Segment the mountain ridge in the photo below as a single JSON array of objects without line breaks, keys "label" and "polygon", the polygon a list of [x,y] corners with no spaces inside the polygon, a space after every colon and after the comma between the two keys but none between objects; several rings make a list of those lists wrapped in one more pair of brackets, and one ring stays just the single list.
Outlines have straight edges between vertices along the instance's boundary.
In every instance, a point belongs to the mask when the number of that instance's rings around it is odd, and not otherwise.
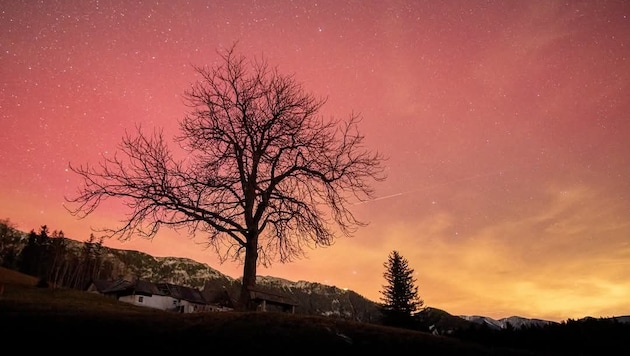
[{"label": "mountain ridge", "polygon": [[[135,279],[144,279],[154,282],[165,282],[203,290],[211,288],[225,288],[235,292],[240,286],[241,278],[234,278],[223,273],[207,264],[189,258],[172,256],[156,257],[141,251],[108,247],[96,244],[99,248],[94,250],[101,259],[100,268],[105,269],[110,278]],[[289,294],[299,302],[297,312],[301,313],[345,318],[360,321],[374,322],[379,318],[378,303],[370,300],[354,291],[320,283],[303,280],[293,281],[283,278],[265,275],[257,275],[257,281],[260,285],[277,292]],[[558,322],[548,320],[510,316],[498,319],[477,315],[452,315],[445,311],[427,306],[419,315],[427,320],[434,320],[432,324],[438,333],[447,333],[454,325],[463,326],[459,319],[467,322],[485,325],[493,329],[503,329],[509,327],[521,327],[525,325],[541,325]],[[0,233],[0,264],[6,265],[9,255],[15,259],[27,243],[29,234],[16,230],[14,234]],[[85,252],[88,242],[83,242],[62,236],[64,249],[73,253],[75,258]],[[436,321],[449,319],[442,328]],[[625,322],[630,316],[616,317]]]}]

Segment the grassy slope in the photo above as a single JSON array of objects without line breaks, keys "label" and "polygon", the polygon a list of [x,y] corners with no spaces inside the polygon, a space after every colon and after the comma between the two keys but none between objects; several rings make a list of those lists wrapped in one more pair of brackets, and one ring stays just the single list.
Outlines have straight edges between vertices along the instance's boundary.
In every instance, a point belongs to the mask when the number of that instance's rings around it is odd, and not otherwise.
[{"label": "grassy slope", "polygon": [[132,351],[153,352],[191,352],[214,353],[221,349],[228,353],[259,351],[266,354],[283,355],[304,353],[351,354],[382,352],[393,353],[419,353],[423,355],[528,355],[524,353],[492,350],[425,333],[320,317],[274,313],[259,313],[222,312],[190,314],[177,314],[130,305],[99,295],[74,290],[37,288],[35,278],[23,275],[11,270],[0,268],[0,288],[4,288],[0,300],[0,336],[4,344],[32,350],[67,351],[71,353],[99,350],[116,354]]}]

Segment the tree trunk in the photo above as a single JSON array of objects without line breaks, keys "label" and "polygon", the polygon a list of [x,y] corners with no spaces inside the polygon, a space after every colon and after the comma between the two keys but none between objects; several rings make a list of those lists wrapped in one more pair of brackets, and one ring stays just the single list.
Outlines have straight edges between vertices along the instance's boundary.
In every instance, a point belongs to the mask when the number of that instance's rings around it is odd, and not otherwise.
[{"label": "tree trunk", "polygon": [[244,263],[242,284],[240,296],[237,308],[241,310],[255,310],[256,306],[250,301],[250,289],[255,288],[256,284],[256,277],[258,250],[258,238],[257,234],[253,235],[248,239],[245,254],[245,259]]}]

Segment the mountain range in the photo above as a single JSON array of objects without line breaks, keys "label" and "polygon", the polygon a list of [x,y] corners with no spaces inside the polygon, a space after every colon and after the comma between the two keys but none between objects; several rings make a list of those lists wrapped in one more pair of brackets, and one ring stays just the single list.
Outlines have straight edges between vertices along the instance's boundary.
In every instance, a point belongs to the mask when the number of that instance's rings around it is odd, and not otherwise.
[{"label": "mountain range", "polygon": [[[158,283],[170,283],[198,289],[202,291],[223,288],[236,294],[240,286],[240,279],[234,279],[205,264],[187,258],[173,257],[155,257],[139,251],[117,249],[99,246],[100,268],[105,268],[110,279],[120,278],[129,280],[140,279]],[[296,313],[314,315],[320,315],[363,322],[379,323],[380,315],[377,303],[368,299],[353,291],[308,281],[291,281],[271,276],[257,276],[257,284],[270,291],[288,296],[297,302]],[[456,316],[436,308],[426,307],[417,314],[424,325],[428,325],[430,330],[437,334],[447,334],[456,329],[466,327],[473,323],[499,330],[511,327],[518,328],[531,325],[539,326],[555,322],[546,320],[525,318],[512,316],[498,320],[483,316],[475,315],[470,316],[462,315]],[[0,265],[6,266],[11,258],[15,258],[27,244],[28,234],[22,232],[9,234],[0,231]],[[87,243],[61,237],[64,241],[65,250],[75,257],[79,258]],[[629,317],[619,317],[620,321],[628,322]]]}]

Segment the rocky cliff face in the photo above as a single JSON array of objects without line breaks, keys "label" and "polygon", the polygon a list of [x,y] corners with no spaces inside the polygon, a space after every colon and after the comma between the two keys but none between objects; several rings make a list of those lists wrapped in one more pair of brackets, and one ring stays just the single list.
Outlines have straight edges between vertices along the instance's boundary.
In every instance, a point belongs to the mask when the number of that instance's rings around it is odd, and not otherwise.
[{"label": "rocky cliff face", "polygon": [[163,282],[190,287],[202,290],[208,280],[212,280],[229,281],[231,278],[225,275],[205,264],[200,263],[190,259],[174,257],[155,257],[138,251],[111,249],[107,248],[103,257],[106,263],[111,263],[112,267],[111,277],[116,278],[121,278],[129,280],[138,279],[148,280],[152,282]]}]

